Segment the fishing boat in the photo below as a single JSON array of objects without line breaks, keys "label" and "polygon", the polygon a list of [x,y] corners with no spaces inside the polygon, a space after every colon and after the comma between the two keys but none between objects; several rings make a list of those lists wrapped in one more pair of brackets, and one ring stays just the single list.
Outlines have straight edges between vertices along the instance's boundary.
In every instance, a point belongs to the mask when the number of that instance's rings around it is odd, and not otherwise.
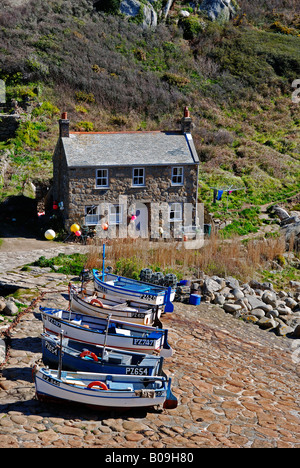
[{"label": "fishing boat", "polygon": [[161,310],[158,306],[145,304],[134,301],[114,298],[99,298],[97,291],[90,291],[86,289],[81,289],[81,292],[75,285],[69,284],[69,290],[70,306],[71,310],[93,316],[107,318],[110,313],[113,319],[114,318],[128,322],[138,323],[146,325],[157,325],[161,327],[162,325],[159,319],[161,315]]},{"label": "fishing boat", "polygon": [[144,352],[148,354],[157,353],[164,357],[168,357],[172,355],[173,351],[168,342],[168,330],[153,327],[144,325],[120,321],[111,318],[111,315],[107,318],[95,317],[84,314],[80,314],[76,312],[44,307],[40,306],[41,316],[43,323],[46,332],[58,335],[63,330],[66,337],[79,342],[90,345],[100,345],[114,348],[140,352]]},{"label": "fishing boat", "polygon": [[36,366],[33,370],[36,395],[39,400],[46,401],[55,401],[76,403],[82,405],[86,405],[94,408],[105,409],[121,410],[133,408],[146,408],[160,406],[168,409],[177,408],[177,400],[171,391],[171,380],[163,376],[140,376],[98,373],[78,372],[70,372],[59,369],[50,369]]},{"label": "fishing boat", "polygon": [[93,269],[94,286],[97,291],[101,293],[101,298],[107,298],[116,297],[126,301],[127,300],[133,300],[149,304],[153,304],[164,307],[164,312],[172,312],[174,308],[172,302],[175,297],[175,289],[165,287],[152,284],[132,279]]},{"label": "fishing boat", "polygon": [[77,342],[65,337],[59,337],[53,334],[41,333],[42,345],[42,359],[44,364],[52,368],[57,368],[60,364],[59,360],[61,359],[61,363],[62,369],[72,371],[83,371],[97,373],[105,373],[146,376],[161,375],[162,373],[163,357],[153,355],[144,353],[133,353],[111,348],[89,345],[88,348],[80,342]]}]

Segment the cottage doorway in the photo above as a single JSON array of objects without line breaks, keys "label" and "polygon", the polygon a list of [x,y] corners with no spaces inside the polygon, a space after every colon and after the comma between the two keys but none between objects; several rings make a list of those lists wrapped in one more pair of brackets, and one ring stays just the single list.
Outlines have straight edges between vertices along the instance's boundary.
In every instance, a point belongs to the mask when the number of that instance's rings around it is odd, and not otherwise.
[{"label": "cottage doorway", "polygon": [[143,238],[147,238],[148,236],[148,209],[146,205],[140,202],[136,202],[138,203],[135,203],[135,211],[134,209],[135,218],[132,223],[131,228],[129,233],[131,237],[138,238],[138,237]]}]

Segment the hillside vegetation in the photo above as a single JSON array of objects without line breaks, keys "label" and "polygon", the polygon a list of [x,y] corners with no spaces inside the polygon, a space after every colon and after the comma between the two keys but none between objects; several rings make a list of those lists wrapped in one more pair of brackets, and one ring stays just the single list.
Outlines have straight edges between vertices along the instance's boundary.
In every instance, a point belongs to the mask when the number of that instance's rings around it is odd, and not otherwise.
[{"label": "hillside vegetation", "polygon": [[[95,11],[90,0],[34,0],[13,8],[4,0],[1,7],[0,24],[0,76],[7,84],[7,102],[14,98],[20,101],[26,96],[31,100],[32,111],[24,115],[15,139],[0,143],[2,154],[8,155],[11,167],[2,183],[2,200],[9,195],[25,192],[30,194],[29,181],[52,179],[51,157],[56,143],[58,128],[57,121],[62,111],[67,111],[73,129],[89,131],[126,130],[178,129],[184,106],[189,105],[194,125],[193,135],[200,160],[199,201],[204,201],[208,211],[223,219],[238,219],[239,228],[228,230],[228,234],[248,232],[257,228],[259,207],[264,204],[291,199],[300,192],[300,139],[299,135],[300,105],[292,102],[293,81],[300,78],[300,14],[298,2],[292,0],[280,1],[240,0],[237,17],[227,24],[213,23],[195,12],[187,3],[175,1],[167,21],[159,23],[155,30],[142,28],[138,21],[125,19],[122,15],[112,15]],[[212,187],[225,188],[230,186],[242,188],[216,204],[212,203]],[[184,8],[192,14],[184,19],[179,13]]]}]

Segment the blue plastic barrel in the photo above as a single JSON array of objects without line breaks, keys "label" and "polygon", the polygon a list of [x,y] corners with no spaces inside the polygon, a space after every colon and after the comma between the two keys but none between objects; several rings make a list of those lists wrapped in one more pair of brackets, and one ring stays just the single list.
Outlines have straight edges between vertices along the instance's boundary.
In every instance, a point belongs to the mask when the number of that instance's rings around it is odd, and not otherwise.
[{"label": "blue plastic barrel", "polygon": [[197,294],[191,294],[190,296],[189,303],[192,305],[199,305],[201,301],[201,296]]}]

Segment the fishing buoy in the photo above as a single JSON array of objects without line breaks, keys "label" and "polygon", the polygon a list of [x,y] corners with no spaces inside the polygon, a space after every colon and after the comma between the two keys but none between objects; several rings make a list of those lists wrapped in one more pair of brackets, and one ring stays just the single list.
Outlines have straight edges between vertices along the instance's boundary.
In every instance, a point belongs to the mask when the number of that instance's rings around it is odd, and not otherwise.
[{"label": "fishing buoy", "polygon": [[75,232],[75,236],[77,236],[77,237],[81,236],[81,230],[80,232],[79,230]]},{"label": "fishing buoy", "polygon": [[102,229],[104,230],[108,230],[108,225],[109,224],[105,223],[102,225]]},{"label": "fishing buoy", "polygon": [[131,218],[130,222],[131,220],[131,222],[135,221],[137,217],[135,216],[137,215],[132,215]]},{"label": "fishing buoy", "polygon": [[77,224],[73,224],[70,229],[72,230],[70,231],[75,233],[80,230],[80,226]]},{"label": "fishing buoy", "polygon": [[45,238],[48,240],[52,240],[54,239],[56,235],[54,231],[51,229],[50,229],[46,231],[45,234]]}]

